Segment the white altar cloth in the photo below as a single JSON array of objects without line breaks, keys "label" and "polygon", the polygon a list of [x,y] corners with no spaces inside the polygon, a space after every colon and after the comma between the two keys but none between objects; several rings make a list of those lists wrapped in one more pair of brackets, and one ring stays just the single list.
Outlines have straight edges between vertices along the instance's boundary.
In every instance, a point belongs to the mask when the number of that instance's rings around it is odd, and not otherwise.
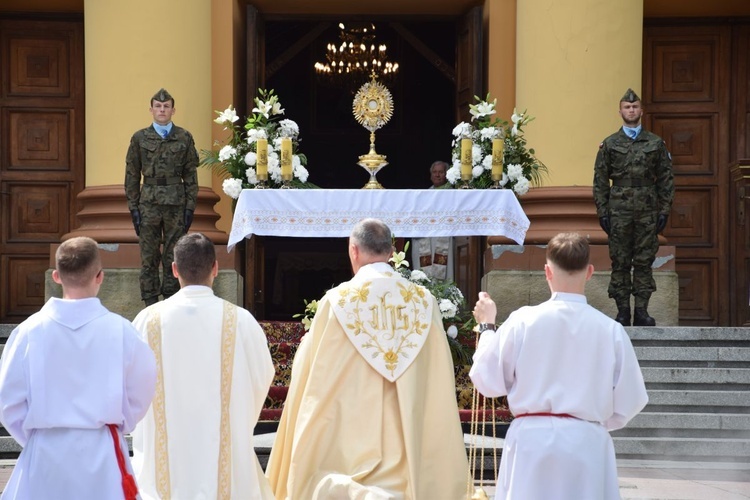
[{"label": "white altar cloth", "polygon": [[509,190],[423,189],[409,190],[317,189],[244,189],[236,205],[227,247],[229,252],[241,240],[252,235],[294,237],[348,237],[353,226],[363,218],[372,217],[384,220],[396,237],[483,236],[505,236],[522,245],[530,223],[514,193]]}]

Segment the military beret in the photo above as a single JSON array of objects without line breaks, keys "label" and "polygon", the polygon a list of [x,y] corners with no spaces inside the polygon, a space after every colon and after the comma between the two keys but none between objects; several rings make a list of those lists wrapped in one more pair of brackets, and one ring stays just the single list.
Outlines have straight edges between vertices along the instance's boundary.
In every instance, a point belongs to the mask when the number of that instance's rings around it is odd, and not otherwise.
[{"label": "military beret", "polygon": [[155,100],[159,102],[175,101],[174,100],[173,98],[166,89],[162,88],[152,97],[152,101]]},{"label": "military beret", "polygon": [[640,99],[638,95],[630,88],[627,89],[627,90],[620,100],[620,102],[628,102],[632,103],[635,102],[640,101]]}]

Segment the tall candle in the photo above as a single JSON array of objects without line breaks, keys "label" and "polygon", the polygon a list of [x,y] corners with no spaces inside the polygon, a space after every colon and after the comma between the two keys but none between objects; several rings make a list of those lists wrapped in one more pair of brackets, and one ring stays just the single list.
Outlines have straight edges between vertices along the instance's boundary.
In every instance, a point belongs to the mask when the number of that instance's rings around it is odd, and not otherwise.
[{"label": "tall candle", "polygon": [[503,173],[503,163],[504,143],[502,139],[493,139],[492,144],[492,172],[491,172],[493,180],[501,180]]},{"label": "tall candle", "polygon": [[256,170],[257,178],[261,181],[266,181],[268,178],[268,156],[267,152],[268,148],[268,144],[267,139],[258,139],[256,143]]},{"label": "tall candle", "polygon": [[466,138],[461,140],[461,180],[470,180],[472,176],[473,155],[472,148],[473,144],[472,139]]},{"label": "tall candle", "polygon": [[281,138],[281,157],[280,161],[281,169],[282,180],[291,180],[293,175],[292,170],[292,145],[291,138]]}]

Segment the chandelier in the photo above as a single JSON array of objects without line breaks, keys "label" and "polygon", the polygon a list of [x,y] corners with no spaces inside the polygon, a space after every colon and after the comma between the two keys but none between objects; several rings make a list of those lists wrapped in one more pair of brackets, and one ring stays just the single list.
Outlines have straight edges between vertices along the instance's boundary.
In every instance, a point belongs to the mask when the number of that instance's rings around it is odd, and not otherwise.
[{"label": "chandelier", "polygon": [[388,83],[395,75],[398,70],[399,64],[388,60],[386,54],[387,48],[384,43],[378,44],[375,39],[375,27],[373,23],[362,22],[358,23],[339,23],[339,43],[327,43],[326,56],[326,62],[316,62],[314,66],[318,79],[322,82],[331,86],[348,88],[353,92],[371,78],[373,74],[383,83]]}]

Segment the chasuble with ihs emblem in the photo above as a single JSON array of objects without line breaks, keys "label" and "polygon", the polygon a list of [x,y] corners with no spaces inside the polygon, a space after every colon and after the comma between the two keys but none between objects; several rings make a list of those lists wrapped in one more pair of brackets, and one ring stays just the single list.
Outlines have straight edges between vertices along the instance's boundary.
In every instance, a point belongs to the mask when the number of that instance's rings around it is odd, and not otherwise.
[{"label": "chasuble with ihs emblem", "polygon": [[329,291],[321,301],[308,333],[303,337],[293,363],[290,387],[267,469],[267,474],[277,499],[312,499],[353,498],[414,500],[432,498],[458,499],[465,495],[468,465],[458,413],[452,359],[437,302],[427,290],[403,278],[384,261],[361,267],[353,279]]},{"label": "chasuble with ihs emblem", "polygon": [[425,342],[430,325],[433,305],[433,298],[425,288],[411,282],[384,277],[372,279],[338,288],[339,301],[331,306],[337,318],[349,339],[368,364],[389,381],[393,382],[407,369],[416,358]]}]

